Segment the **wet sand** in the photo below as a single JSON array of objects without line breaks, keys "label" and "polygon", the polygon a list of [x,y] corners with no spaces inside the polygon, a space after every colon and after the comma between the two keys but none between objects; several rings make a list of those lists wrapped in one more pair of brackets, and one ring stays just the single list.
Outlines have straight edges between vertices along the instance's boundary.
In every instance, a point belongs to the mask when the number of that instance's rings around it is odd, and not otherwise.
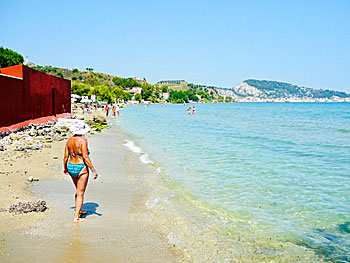
[{"label": "wet sand", "polygon": [[[78,224],[73,224],[74,198],[75,188],[69,176],[62,175],[63,144],[58,143],[50,149],[45,149],[35,157],[38,161],[30,163],[32,168],[44,165],[49,167],[37,173],[50,175],[44,176],[39,183],[21,183],[15,188],[19,195],[19,199],[11,199],[1,202],[0,207],[7,207],[11,203],[38,198],[46,200],[50,210],[41,214],[33,213],[15,216],[7,213],[0,213],[1,217],[1,230],[1,243],[0,262],[99,262],[103,261],[114,262],[181,262],[182,257],[179,251],[167,242],[166,238],[157,227],[157,222],[151,219],[145,204],[148,197],[148,190],[147,177],[153,175],[154,171],[141,163],[135,155],[125,149],[123,145],[125,139],[123,134],[119,133],[116,127],[104,130],[101,134],[88,137],[92,160],[100,176],[96,181],[90,178],[85,197],[83,209],[88,210],[86,221]],[[1,184],[0,198],[7,196],[10,192],[4,190],[5,186]],[[19,174],[8,176],[8,184],[17,178],[24,177]],[[54,152],[58,154],[58,160],[53,159]],[[16,162],[16,169],[22,171]],[[45,159],[50,160],[47,166]]]}]

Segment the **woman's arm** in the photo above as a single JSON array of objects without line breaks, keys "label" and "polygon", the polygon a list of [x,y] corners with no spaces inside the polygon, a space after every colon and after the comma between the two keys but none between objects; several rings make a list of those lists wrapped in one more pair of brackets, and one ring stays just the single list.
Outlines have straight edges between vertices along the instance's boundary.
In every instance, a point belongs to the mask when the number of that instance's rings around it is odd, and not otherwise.
[{"label": "woman's arm", "polygon": [[68,157],[69,159],[68,149],[67,147],[68,141],[65,146],[64,161],[63,159],[64,163],[64,174],[68,174],[67,167]]},{"label": "woman's arm", "polygon": [[88,166],[93,173],[94,177],[94,179],[97,179],[98,175],[92,163],[88,154],[88,144],[86,139],[84,137],[82,147],[82,153],[85,164]]}]

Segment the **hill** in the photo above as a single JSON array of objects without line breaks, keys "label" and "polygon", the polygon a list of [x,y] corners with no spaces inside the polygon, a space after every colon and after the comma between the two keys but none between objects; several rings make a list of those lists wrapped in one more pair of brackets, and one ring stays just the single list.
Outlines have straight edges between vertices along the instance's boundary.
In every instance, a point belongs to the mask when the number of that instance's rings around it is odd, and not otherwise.
[{"label": "hill", "polygon": [[350,94],[343,92],[330,90],[320,89],[315,89],[304,87],[282,82],[262,80],[249,79],[242,82],[242,83],[231,89],[218,89],[218,93],[222,96],[229,96],[236,100],[246,100],[244,101],[253,100],[264,100],[291,101],[330,101],[345,100],[350,99]]}]

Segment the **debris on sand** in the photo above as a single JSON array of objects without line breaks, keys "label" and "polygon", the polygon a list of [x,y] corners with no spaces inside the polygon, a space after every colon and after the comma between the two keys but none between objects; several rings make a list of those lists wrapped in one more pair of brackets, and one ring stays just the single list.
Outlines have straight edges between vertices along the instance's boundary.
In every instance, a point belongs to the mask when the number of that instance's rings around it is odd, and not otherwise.
[{"label": "debris on sand", "polygon": [[17,204],[12,204],[9,208],[9,213],[13,213],[18,214],[32,212],[43,212],[47,210],[48,208],[46,205],[46,201],[42,200],[38,200],[34,201],[24,202],[20,202]]}]

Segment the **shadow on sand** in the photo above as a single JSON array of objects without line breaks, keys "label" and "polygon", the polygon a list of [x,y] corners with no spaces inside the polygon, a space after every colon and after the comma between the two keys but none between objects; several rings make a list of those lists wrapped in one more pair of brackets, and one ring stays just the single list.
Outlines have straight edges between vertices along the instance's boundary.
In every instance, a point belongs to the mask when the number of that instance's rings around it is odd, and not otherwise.
[{"label": "shadow on sand", "polygon": [[[86,202],[88,203],[84,203],[82,207],[82,210],[86,210],[87,212],[87,213],[80,216],[81,218],[85,218],[90,215],[94,215],[102,216],[102,214],[96,211],[99,206],[97,203],[91,202]],[[75,210],[75,206],[69,208]]]}]

